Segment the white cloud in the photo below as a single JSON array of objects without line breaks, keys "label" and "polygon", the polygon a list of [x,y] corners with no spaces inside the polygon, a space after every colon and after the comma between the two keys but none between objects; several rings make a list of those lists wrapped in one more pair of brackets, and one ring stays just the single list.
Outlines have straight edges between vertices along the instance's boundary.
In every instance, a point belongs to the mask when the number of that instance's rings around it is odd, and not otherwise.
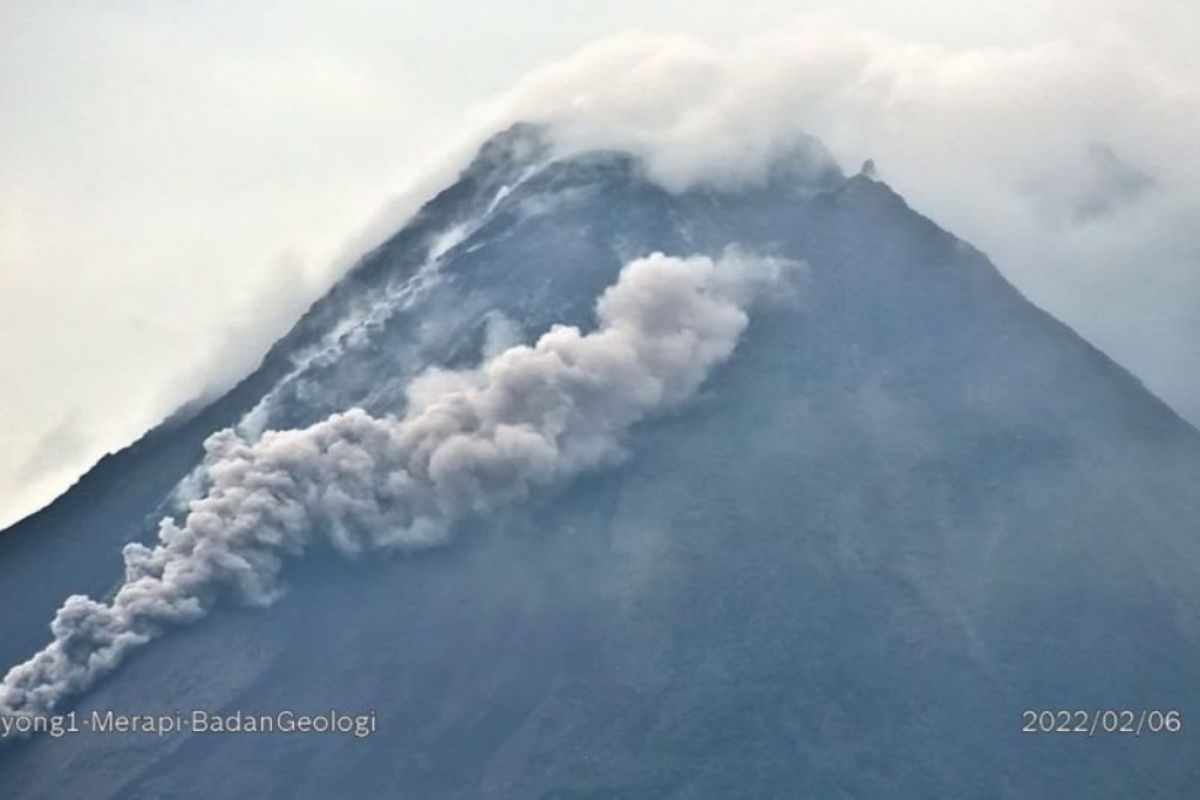
[{"label": "white cloud", "polygon": [[1193,421],[1200,421],[1200,232],[1188,221],[1200,218],[1200,76],[1175,60],[1160,59],[1155,43],[1133,39],[1112,28],[1029,46],[961,50],[914,44],[826,20],[807,19],[772,33],[718,46],[681,36],[628,35],[596,43],[574,57],[533,74],[479,116],[484,130],[514,118],[554,122],[565,151],[608,146],[642,154],[657,181],[676,190],[704,183],[730,188],[760,180],[769,161],[806,132],[820,138],[846,167],[873,157],[881,175],[919,210],[989,253],[1008,277],[1035,300],[1116,358]]}]

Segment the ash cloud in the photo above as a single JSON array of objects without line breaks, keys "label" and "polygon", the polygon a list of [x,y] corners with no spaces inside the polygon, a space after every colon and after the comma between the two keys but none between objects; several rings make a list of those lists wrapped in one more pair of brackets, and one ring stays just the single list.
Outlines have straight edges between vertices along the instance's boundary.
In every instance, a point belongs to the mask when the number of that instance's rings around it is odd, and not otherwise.
[{"label": "ash cloud", "polygon": [[118,666],[127,655],[173,626],[202,618],[220,592],[230,591],[249,604],[268,605],[280,595],[283,563],[324,542],[348,556],[371,550],[422,550],[450,540],[457,520],[519,503],[533,492],[558,488],[585,472],[613,464],[623,458],[623,438],[636,423],[688,400],[715,367],[729,358],[748,323],[749,304],[784,275],[782,263],[729,252],[719,260],[652,255],[629,263],[596,303],[596,328],[587,334],[572,326],[554,326],[533,344],[508,347],[470,370],[428,370],[411,383],[404,415],[375,417],[355,408],[303,429],[268,432],[253,443],[226,429],[207,440],[203,492],[180,518],[161,521],[157,545],[129,544],[124,551],[126,578],[109,604],[78,595],[68,598],[51,623],[52,641],[29,660],[10,669],[0,687],[0,714],[43,714]]}]

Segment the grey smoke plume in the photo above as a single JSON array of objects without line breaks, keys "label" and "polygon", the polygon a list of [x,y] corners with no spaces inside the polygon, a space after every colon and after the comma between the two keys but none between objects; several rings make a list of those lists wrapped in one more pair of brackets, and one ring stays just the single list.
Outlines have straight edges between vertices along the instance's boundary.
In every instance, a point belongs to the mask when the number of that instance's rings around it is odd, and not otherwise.
[{"label": "grey smoke plume", "polygon": [[596,303],[597,329],[587,334],[572,326],[555,326],[532,345],[509,347],[472,370],[429,370],[411,383],[404,416],[374,417],[356,408],[301,430],[269,431],[253,444],[226,429],[206,441],[205,490],[181,520],[163,519],[155,547],[132,543],[125,548],[126,578],[109,604],[78,595],[68,598],[51,623],[52,642],[29,660],[10,669],[0,687],[0,714],[42,714],[116,667],[129,652],[155,638],[165,627],[202,618],[219,590],[230,588],[247,603],[267,605],[279,596],[282,563],[323,540],[349,555],[376,548],[412,550],[434,547],[450,538],[456,520],[519,502],[536,489],[559,487],[585,472],[621,459],[623,438],[633,424],[690,398],[714,367],[729,358],[748,321],[746,309],[760,291],[779,280],[783,268],[775,261],[728,253],[718,261],[703,257],[677,258],[656,254],[629,263]]}]

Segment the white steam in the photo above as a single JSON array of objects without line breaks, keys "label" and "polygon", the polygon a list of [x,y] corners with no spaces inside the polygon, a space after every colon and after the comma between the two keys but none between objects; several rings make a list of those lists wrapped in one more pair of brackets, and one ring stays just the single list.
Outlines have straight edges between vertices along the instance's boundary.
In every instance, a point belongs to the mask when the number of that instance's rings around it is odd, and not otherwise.
[{"label": "white steam", "polygon": [[766,34],[718,45],[685,36],[638,34],[609,38],[534,73],[477,116],[477,136],[519,120],[549,123],[562,153],[606,147],[631,151],[644,159],[649,176],[672,191],[704,186],[735,189],[762,181],[772,164],[805,134],[817,137],[849,171],[873,157],[881,176],[920,211],[988,253],[1019,288],[1127,366],[1185,415],[1200,423],[1200,234],[1190,221],[1200,217],[1200,75],[1156,45],[1108,27],[1025,46],[958,50],[909,41],[810,17]]},{"label": "white steam", "polygon": [[404,416],[373,417],[356,408],[301,430],[271,431],[252,444],[226,429],[206,441],[205,490],[181,520],[164,519],[154,548],[132,543],[125,548],[126,579],[108,604],[77,595],[67,599],[50,625],[54,640],[31,659],[11,669],[0,686],[0,714],[42,714],[116,667],[129,652],[154,638],[167,626],[203,617],[219,590],[229,588],[250,604],[269,604],[279,595],[282,562],[323,541],[349,556],[369,549],[424,549],[448,541],[457,520],[517,503],[536,490],[562,486],[585,471],[611,464],[623,456],[622,440],[633,424],[690,398],[714,367],[729,358],[748,321],[748,304],[782,276],[780,263],[730,253],[720,260],[654,255],[629,263],[596,304],[597,329],[586,334],[571,326],[555,326],[530,346],[511,346],[469,371],[430,370],[412,382]]}]

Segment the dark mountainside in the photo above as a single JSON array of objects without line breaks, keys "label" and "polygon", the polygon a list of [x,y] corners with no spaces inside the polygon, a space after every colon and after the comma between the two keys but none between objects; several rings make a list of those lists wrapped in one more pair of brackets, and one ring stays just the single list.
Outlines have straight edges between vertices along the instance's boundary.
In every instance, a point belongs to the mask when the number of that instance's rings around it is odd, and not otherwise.
[{"label": "dark mountainside", "polygon": [[[474,364],[499,311],[530,339],[559,321],[591,327],[593,302],[627,260],[653,252],[718,254],[728,245],[805,262],[795,301],[756,309],[737,351],[684,409],[638,427],[627,463],[497,517],[474,521],[452,547],[412,557],[369,554],[353,563],[322,551],[288,565],[288,596],[266,611],[227,605],[147,646],[75,703],[75,710],[378,711],[378,732],[366,739],[309,735],[83,735],[16,742],[0,749],[0,784],[4,798],[367,797],[459,798],[1193,796],[1200,787],[1196,750],[1200,613],[1200,435],[1108,358],[1019,295],[981,254],[911,210],[891,188],[865,174],[846,178],[809,142],[756,190],[670,194],[646,179],[636,158],[608,151],[552,161],[538,129],[521,125],[493,139],[464,174],[318,302],[245,381],[199,414],[170,422],[100,464],[51,506],[0,535],[0,667],[23,661],[46,642],[48,620],[71,592],[103,597],[121,578],[120,544],[148,539],[213,431],[240,423],[245,430],[303,426],[355,405],[376,413],[401,409],[405,383],[425,366]],[[1021,734],[1023,709],[1180,709],[1185,727],[1178,735]]]}]

